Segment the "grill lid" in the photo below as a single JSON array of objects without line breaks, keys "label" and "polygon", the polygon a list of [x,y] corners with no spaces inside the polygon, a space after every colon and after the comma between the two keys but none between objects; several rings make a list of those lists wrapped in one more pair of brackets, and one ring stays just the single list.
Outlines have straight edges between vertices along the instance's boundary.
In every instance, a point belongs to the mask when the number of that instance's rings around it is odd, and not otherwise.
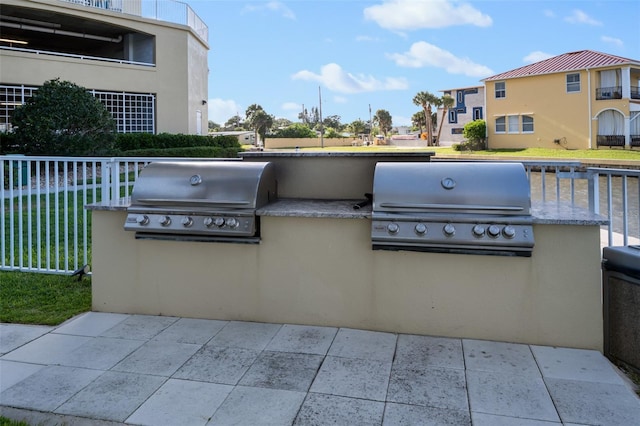
[{"label": "grill lid", "polygon": [[131,207],[165,208],[186,207],[211,210],[230,209],[258,209],[276,198],[275,175],[272,164],[268,162],[212,161],[199,161],[197,162],[156,162],[148,164],[141,172],[134,186],[131,197]]},{"label": "grill lid", "polygon": [[513,215],[530,215],[531,208],[530,195],[530,187],[523,164],[517,163],[470,163],[458,162],[452,163],[417,162],[413,163],[380,163],[376,165],[373,188],[373,213],[419,213]]}]

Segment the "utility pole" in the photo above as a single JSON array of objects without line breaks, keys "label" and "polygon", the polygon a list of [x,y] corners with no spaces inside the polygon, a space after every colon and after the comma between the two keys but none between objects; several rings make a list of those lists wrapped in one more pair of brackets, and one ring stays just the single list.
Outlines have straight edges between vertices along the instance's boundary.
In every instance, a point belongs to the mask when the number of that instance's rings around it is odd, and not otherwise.
[{"label": "utility pole", "polygon": [[320,129],[321,148],[324,148],[323,129],[322,109],[321,91],[321,87],[319,85],[319,109]]},{"label": "utility pole", "polygon": [[373,141],[372,132],[372,113],[371,106],[369,103],[369,114],[370,118],[369,123],[370,128],[369,137],[369,143],[370,145]]}]

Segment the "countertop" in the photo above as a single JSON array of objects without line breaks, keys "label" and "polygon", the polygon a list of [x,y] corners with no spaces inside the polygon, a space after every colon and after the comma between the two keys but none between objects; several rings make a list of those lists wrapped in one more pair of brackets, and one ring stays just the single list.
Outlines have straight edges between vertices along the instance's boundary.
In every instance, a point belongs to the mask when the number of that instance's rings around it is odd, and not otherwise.
[{"label": "countertop", "polygon": [[[281,199],[260,208],[256,212],[258,216],[324,218],[363,219],[370,219],[372,213],[370,204],[359,209],[354,209],[354,204],[365,200],[330,200],[308,199]],[[607,225],[608,221],[605,217],[597,215],[582,207],[572,206],[568,203],[562,203],[558,204],[553,202],[542,203],[532,202],[532,216],[534,224],[577,225]],[[111,202],[90,204],[85,209],[99,211],[126,211],[130,203],[130,199],[122,198]]]},{"label": "countertop", "polygon": [[286,150],[270,151],[267,150],[263,151],[247,151],[239,153],[239,156],[243,158],[257,158],[272,157],[276,158],[297,157],[313,158],[316,157],[335,157],[368,158],[393,157],[401,158],[406,157],[410,158],[429,157],[436,155],[434,151],[401,151],[395,152],[391,151],[375,152],[361,151],[357,152],[343,151],[328,151]]}]

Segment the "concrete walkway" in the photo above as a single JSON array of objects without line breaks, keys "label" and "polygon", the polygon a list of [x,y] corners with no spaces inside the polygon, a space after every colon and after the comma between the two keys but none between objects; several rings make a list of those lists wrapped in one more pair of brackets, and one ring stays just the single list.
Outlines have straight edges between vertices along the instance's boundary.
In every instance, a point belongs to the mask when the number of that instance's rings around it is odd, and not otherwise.
[{"label": "concrete walkway", "polygon": [[581,350],[473,340],[397,334],[339,328],[100,313],[86,313],[56,327],[0,324],[0,415],[37,424],[98,425],[105,424],[178,425],[504,425],[634,425],[640,418],[640,401],[625,378],[597,351]]}]

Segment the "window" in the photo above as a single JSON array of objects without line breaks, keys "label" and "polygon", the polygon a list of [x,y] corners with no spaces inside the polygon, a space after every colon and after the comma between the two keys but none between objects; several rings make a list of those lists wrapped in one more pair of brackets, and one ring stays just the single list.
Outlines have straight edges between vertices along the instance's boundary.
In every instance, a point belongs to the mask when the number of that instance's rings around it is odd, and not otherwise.
[{"label": "window", "polygon": [[566,77],[566,89],[568,93],[575,92],[579,92],[580,90],[580,74],[578,73],[575,73],[571,74],[567,74]]},{"label": "window", "polygon": [[497,117],[495,123],[495,133],[505,133],[506,131],[506,124],[505,117],[503,116],[501,117]]},{"label": "window", "polygon": [[495,85],[495,98],[505,98],[506,96],[506,83],[504,82],[496,82]]},{"label": "window", "polygon": [[534,120],[532,116],[527,115],[523,115],[522,118],[522,132],[525,133],[533,133],[534,131]]},{"label": "window", "polygon": [[473,110],[473,120],[479,120],[483,118],[482,109],[482,107],[474,107]]},{"label": "window", "polygon": [[464,104],[464,92],[462,91],[458,91],[457,94],[457,100],[458,104]]},{"label": "window", "polygon": [[116,121],[117,125],[117,131],[120,133],[155,133],[155,96],[151,94],[144,94],[113,92],[106,92],[92,91],[92,94],[101,101]]},{"label": "window", "polygon": [[448,117],[448,122],[451,123],[457,123],[457,114],[456,110],[449,110]]},{"label": "window", "polygon": [[516,115],[510,115],[512,116],[508,116],[508,133],[519,133],[519,117]]}]

